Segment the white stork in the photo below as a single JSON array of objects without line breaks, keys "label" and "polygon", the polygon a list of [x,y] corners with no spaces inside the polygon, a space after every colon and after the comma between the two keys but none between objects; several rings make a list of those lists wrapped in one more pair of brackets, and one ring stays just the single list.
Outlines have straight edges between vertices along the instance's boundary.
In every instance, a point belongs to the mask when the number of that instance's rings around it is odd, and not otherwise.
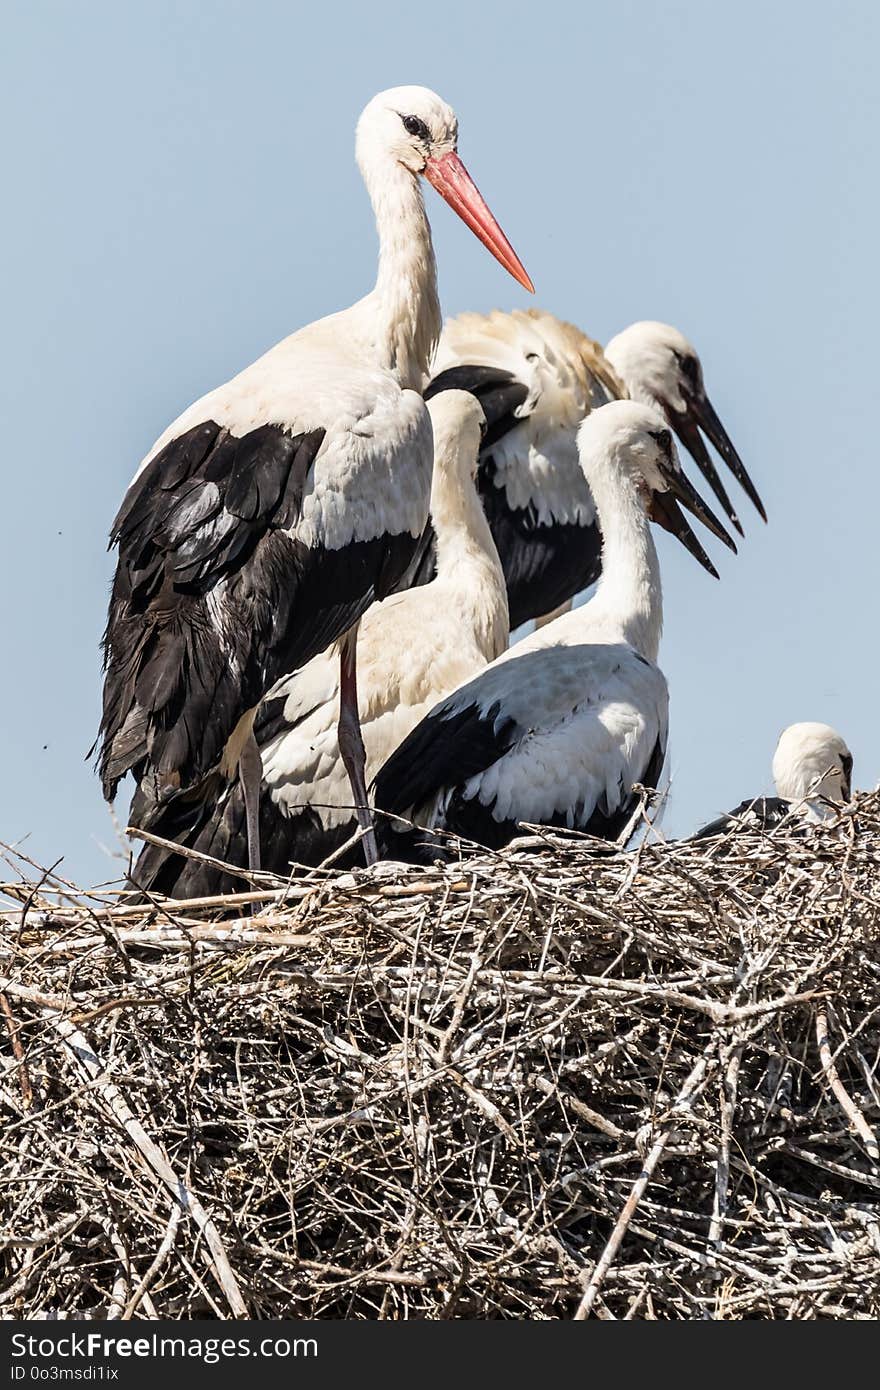
[{"label": "white stork", "polygon": [[[441,325],[433,250],[419,175],[425,176],[516,280],[531,291],[531,281],[457,155],[457,118],[446,102],[422,87],[400,87],[381,93],[366,106],[357,127],[357,159],[375,211],[381,252],[375,289],[352,307],[301,329],[185,411],[154,444],[125,497],[110,534],[119,554],[105,638],[105,676],[100,762],[104,794],[111,800],[122,777],[131,770],[139,784],[132,813],[144,826],[219,765],[230,779],[239,767],[248,809],[250,864],[259,866],[258,816],[260,768],[252,727],[256,706],[275,681],[348,632],[341,648],[339,745],[363,829],[370,828],[358,720],[353,626],[370,602],[392,590],[410,563],[427,518],[432,464],[431,422],[420,394]],[[376,857],[368,835],[367,859]]]},{"label": "white stork", "polygon": [[[433,709],[382,767],[375,781],[375,806],[427,828],[446,830],[493,848],[509,842],[523,822],[565,826],[605,837],[615,837],[632,813],[634,782],[655,787],[665,756],[668,698],[666,681],[657,664],[662,618],[660,571],[648,517],[675,533],[706,569],[714,570],[677,504],[699,513],[702,505],[679,466],[671,433],[656,411],[637,402],[613,402],[589,415],[578,430],[579,457],[596,506],[603,539],[601,579],[594,598],[520,642]],[[388,830],[378,830],[395,855],[396,829]]]},{"label": "white stork", "polygon": [[[437,545],[437,574],[429,584],[394,594],[370,607],[361,620],[358,638],[359,701],[369,778],[438,700],[476,674],[506,648],[509,635],[505,581],[475,485],[478,454],[486,419],[472,394],[450,390],[434,397],[428,406],[433,425],[435,457],[430,509]],[[292,864],[317,865],[343,846],[356,830],[351,795],[338,750],[339,670],[334,647],[276,685],[258,710],[254,731],[262,758],[260,827],[263,867],[286,876]],[[246,815],[241,785],[233,782],[215,799],[209,787],[184,836],[181,823],[154,827],[163,838],[183,839],[198,851],[239,867],[247,863]],[[141,887],[175,897],[198,897],[236,889],[235,880],[202,863],[147,846],[132,875]],[[177,802],[170,814],[183,810]]]},{"label": "white stork", "polygon": [[794,814],[811,823],[832,819],[851,798],[853,758],[842,736],[829,725],[815,722],[802,722],[788,726],[780,736],[773,758],[772,771],[777,794],[774,798],[761,796],[744,801],[730,812],[701,828],[692,838],[701,839],[727,834],[738,829],[767,830]]},{"label": "white stork", "polygon": [[700,358],[690,341],[676,327],[655,321],[641,321],[633,324],[610,340],[604,349],[604,355],[624,385],[629,397],[659,408],[701,470],[726,514],[741,536],[745,534],[742,525],[702,438],[703,431],[765,522],[767,518],[763,504],[706,391]]},{"label": "white stork", "polygon": [[[512,628],[560,608],[599,577],[601,545],[593,502],[577,459],[577,426],[591,409],[626,396],[658,408],[694,457],[738,531],[743,531],[699,432],[702,427],[763,516],[763,505],[706,394],[697,351],[676,329],[657,323],[637,323],[615,337],[604,351],[577,328],[541,310],[462,314],[446,322],[433,366],[434,379],[427,392],[452,387],[474,390],[486,411],[489,428],[481,459],[479,483],[487,515],[506,574]],[[700,519],[732,545],[706,508]],[[430,574],[430,549],[418,570],[420,579]]]}]

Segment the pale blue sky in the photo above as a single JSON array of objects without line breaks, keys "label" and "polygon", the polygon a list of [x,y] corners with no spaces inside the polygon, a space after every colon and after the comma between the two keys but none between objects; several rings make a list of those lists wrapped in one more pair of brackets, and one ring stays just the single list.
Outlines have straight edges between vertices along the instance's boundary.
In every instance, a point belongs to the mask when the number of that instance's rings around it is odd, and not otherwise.
[{"label": "pale blue sky", "polygon": [[[415,82],[434,87],[459,111],[462,155],[533,276],[538,303],[604,340],[637,317],[672,321],[698,345],[711,395],[769,508],[767,529],[737,494],[748,535],[736,559],[712,542],[721,584],[662,538],[667,621],[661,661],[671,686],[673,794],[665,829],[679,833],[767,786],[774,739],[786,722],[815,718],[836,724],[851,742],[859,786],[880,777],[876,627],[877,517],[876,342],[880,8],[870,0],[830,5],[779,0],[623,0],[579,3],[307,4],[278,0],[79,0],[6,5],[0,83],[4,144],[3,485],[0,839],[28,838],[29,853],[85,882],[115,872],[99,844],[113,834],[91,766],[82,762],[99,718],[99,645],[111,568],[104,538],[127,482],[154,438],[184,406],[299,325],[356,299],[373,284],[376,248],[370,210],[353,161],[353,124],[367,99],[385,86]],[[429,190],[444,310],[511,308],[528,300]]]}]

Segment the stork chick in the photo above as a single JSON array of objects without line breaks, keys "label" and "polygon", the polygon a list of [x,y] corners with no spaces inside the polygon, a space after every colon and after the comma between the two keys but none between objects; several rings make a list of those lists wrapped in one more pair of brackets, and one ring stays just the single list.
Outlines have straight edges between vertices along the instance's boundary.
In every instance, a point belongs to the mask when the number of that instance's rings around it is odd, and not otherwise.
[{"label": "stork chick", "polygon": [[641,321],[631,325],[609,341],[604,350],[605,357],[622,381],[630,398],[654,405],[663,413],[679,439],[697,463],[726,514],[740,535],[744,534],[740,520],[708,452],[701,431],[707,436],[764,521],[767,517],[762,501],[710,400],[704,384],[702,364],[695,348],[677,328],[657,321]]},{"label": "stork chick", "polygon": [[[375,782],[375,807],[432,830],[442,829],[495,849],[516,836],[523,822],[564,826],[607,838],[615,837],[632,814],[635,782],[655,787],[665,757],[669,692],[657,662],[662,621],[661,573],[649,521],[651,517],[675,534],[709,572],[716,573],[679,508],[679,501],[698,514],[704,507],[679,466],[670,430],[654,410],[631,401],[618,401],[590,414],[577,432],[580,462],[597,508],[603,540],[601,581],[592,600],[529,636],[431,710],[380,770]],[[377,832],[388,844],[388,832],[380,821]],[[413,858],[422,853],[416,836]]]},{"label": "stork chick", "polygon": [[788,726],[780,736],[773,758],[772,771],[777,795],[771,798],[761,796],[744,801],[731,811],[701,828],[692,838],[699,839],[726,834],[737,829],[767,830],[794,815],[813,823],[831,820],[851,798],[853,758],[842,736],[828,724],[814,722],[803,722]]}]

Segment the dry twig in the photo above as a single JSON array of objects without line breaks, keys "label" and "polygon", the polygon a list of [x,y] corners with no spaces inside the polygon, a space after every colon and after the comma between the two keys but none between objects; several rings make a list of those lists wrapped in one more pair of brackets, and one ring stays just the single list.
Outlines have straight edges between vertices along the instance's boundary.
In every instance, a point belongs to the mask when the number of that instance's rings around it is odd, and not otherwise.
[{"label": "dry twig", "polygon": [[248,892],[187,902],[138,903],[123,887],[87,892],[7,851],[21,877],[4,887],[0,931],[4,1027],[0,1027],[0,1308],[10,1317],[253,1318],[871,1318],[880,1316],[880,1176],[877,1153],[880,1040],[880,796],[866,796],[849,824],[738,833],[700,844],[644,842],[635,854],[543,828],[500,854],[467,853],[445,868],[310,873],[287,884],[263,875]]}]

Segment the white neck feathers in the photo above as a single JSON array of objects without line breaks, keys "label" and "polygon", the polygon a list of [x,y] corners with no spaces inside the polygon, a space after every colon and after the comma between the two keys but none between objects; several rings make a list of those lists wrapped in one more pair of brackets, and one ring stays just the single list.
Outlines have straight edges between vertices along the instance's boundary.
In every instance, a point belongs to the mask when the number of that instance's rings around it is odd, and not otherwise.
[{"label": "white neck feathers", "polygon": [[436,553],[438,602],[451,602],[461,620],[472,627],[476,643],[488,662],[495,659],[507,646],[509,635],[509,617],[506,587],[500,560],[473,481],[457,468],[447,469],[435,466],[431,498],[431,516],[436,542]]},{"label": "white neck feathers", "polygon": [[380,365],[393,373],[402,387],[422,391],[427,376],[429,364],[440,335],[441,319],[434,252],[419,178],[394,159],[380,153],[368,153],[361,158],[361,169],[374,210],[380,245],[379,266],[375,289],[361,304],[371,320],[368,331]]},{"label": "white neck feathers", "polygon": [[618,455],[613,443],[591,461],[589,483],[595,503],[602,536],[602,574],[595,597],[588,606],[592,617],[612,626],[616,624],[623,639],[648,661],[657,662],[662,626],[662,591],[659,564],[649,521],[631,473]]}]

